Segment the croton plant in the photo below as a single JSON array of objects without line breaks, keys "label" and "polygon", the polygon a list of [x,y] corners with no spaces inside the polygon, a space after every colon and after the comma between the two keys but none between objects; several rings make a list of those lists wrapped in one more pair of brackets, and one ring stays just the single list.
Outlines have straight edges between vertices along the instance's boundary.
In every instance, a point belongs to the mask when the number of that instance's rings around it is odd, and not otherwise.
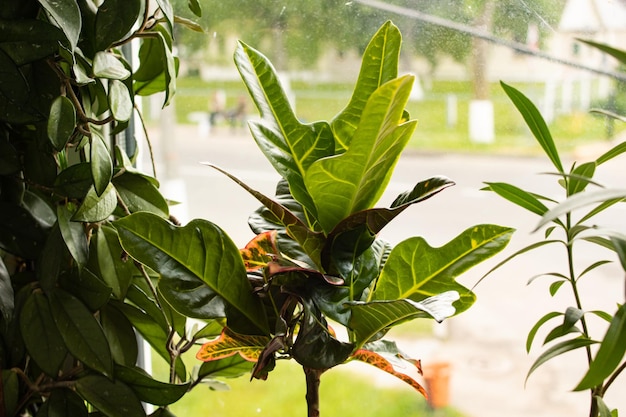
[{"label": "croton plant", "polygon": [[[217,362],[236,358],[251,362],[253,378],[266,379],[279,359],[293,359],[302,366],[306,379],[309,416],[319,415],[319,384],[321,375],[329,369],[352,360],[364,361],[395,375],[425,394],[419,382],[420,362],[403,354],[393,341],[383,339],[389,328],[416,318],[443,320],[472,306],[476,295],[455,280],[460,274],[505,248],[514,230],[496,225],[478,225],[467,229],[443,247],[431,247],[423,237],[412,237],[393,246],[378,235],[384,227],[411,205],[424,201],[454,184],[450,179],[439,176],[417,182],[414,188],[399,195],[389,207],[375,207],[390,180],[393,170],[418,123],[405,110],[415,76],[397,74],[402,34],[388,21],[376,32],[364,53],[361,70],[352,97],[346,107],[332,120],[304,124],[295,116],[275,69],[264,55],[240,41],[233,58],[260,115],[260,121],[250,121],[250,130],[258,146],[281,176],[274,196],[265,196],[218,166],[214,166],[257,199],[262,206],[248,218],[256,237],[241,251],[218,226],[200,218],[180,227],[150,213],[136,213],[114,222],[123,247],[130,256],[159,274],[158,289],[166,302],[183,315],[219,322],[220,334],[204,343],[196,356],[204,362],[198,375]],[[396,371],[397,362],[412,363],[414,375]]]}]

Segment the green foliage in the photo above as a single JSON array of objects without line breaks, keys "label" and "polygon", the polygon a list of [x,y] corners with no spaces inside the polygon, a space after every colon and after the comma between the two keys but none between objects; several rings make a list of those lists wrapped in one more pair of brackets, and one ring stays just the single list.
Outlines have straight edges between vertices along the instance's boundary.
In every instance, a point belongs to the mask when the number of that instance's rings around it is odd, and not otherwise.
[{"label": "green foliage", "polygon": [[[401,39],[399,29],[388,21],[378,30],[365,50],[361,72],[350,103],[331,122],[321,121],[306,124],[297,120],[272,64],[264,55],[241,41],[235,52],[235,63],[262,119],[250,122],[251,133],[259,147],[282,177],[273,199],[253,189],[226,172],[216,167],[259,200],[262,205],[248,222],[257,235],[240,254],[213,224],[196,220],[181,229],[159,216],[135,213],[114,222],[124,250],[138,262],[160,274],[159,293],[175,309],[187,315],[206,318],[224,317],[227,323],[220,337],[205,344],[197,356],[205,361],[226,360],[236,354],[255,363],[252,373],[254,378],[266,379],[279,358],[292,358],[302,366],[307,379],[309,411],[314,413],[318,406],[317,391],[322,372],[352,359],[363,360],[400,377],[392,364],[398,360],[408,362],[420,371],[418,362],[403,356],[395,344],[381,340],[391,327],[419,316],[440,320],[470,307],[475,295],[455,281],[462,272],[505,248],[513,229],[479,224],[441,248],[432,248],[421,238],[409,239],[394,248],[376,235],[407,207],[432,197],[454,183],[443,176],[420,181],[413,189],[399,195],[389,208],[374,207],[390,180],[391,173],[416,124],[405,110],[414,77],[396,75]],[[348,340],[340,340],[328,324],[328,318],[347,328]],[[421,392],[425,391],[413,377],[401,377]]]},{"label": "green foliage", "polygon": [[[197,382],[187,371],[179,355],[194,346],[195,338],[214,336],[222,327],[207,319],[205,328],[187,335],[186,317],[174,308],[197,294],[167,287],[167,276],[158,281],[154,270],[168,276],[160,263],[151,272],[124,253],[118,233],[131,234],[122,219],[133,213],[170,222],[168,203],[159,191],[159,181],[133,168],[134,154],[127,154],[121,143],[133,141],[129,127],[136,120],[135,97],[164,91],[165,106],[175,93],[177,60],[172,53],[173,12],[169,0],[157,0],[158,9],[141,0],[60,0],[56,1],[8,0],[0,10],[0,213],[0,379],[0,416],[99,415],[126,417],[146,415],[142,402],[165,407],[181,398]],[[213,254],[224,244],[225,254],[205,264],[208,283],[233,271],[213,272],[238,264],[240,276],[246,277],[239,253],[216,226],[199,224],[205,234],[191,234],[209,243],[198,247]],[[138,333],[164,358],[171,370],[169,380],[160,382],[137,367],[139,352]],[[132,40],[139,47],[137,71],[133,71],[128,52]],[[225,298],[252,294],[241,289],[226,287]],[[218,301],[217,313],[209,316],[223,317],[224,302]],[[229,363],[230,376],[246,371]],[[194,378],[209,378],[217,372],[205,370]],[[198,2],[190,2],[190,7],[199,14]],[[162,408],[154,415],[173,415]]]},{"label": "green foliage", "polygon": [[[548,290],[552,296],[564,288],[570,287],[573,305],[563,312],[551,311],[538,320],[528,334],[526,347],[529,352],[540,329],[550,326],[542,345],[549,345],[539,356],[529,370],[528,377],[544,363],[567,352],[580,349],[586,350],[586,374],[574,389],[591,391],[590,416],[609,417],[618,414],[616,410],[611,411],[602,398],[613,382],[626,368],[626,326],[624,300],[620,299],[608,302],[610,311],[588,311],[583,308],[584,294],[580,288],[580,280],[585,278],[598,268],[610,262],[606,259],[599,259],[584,267],[581,272],[575,249],[590,243],[606,249],[619,260],[622,267],[626,270],[625,256],[626,236],[622,231],[606,229],[597,224],[597,216],[626,198],[626,191],[622,188],[608,188],[593,180],[597,168],[626,151],[626,146],[623,142],[615,146],[593,161],[578,165],[574,163],[568,172],[564,169],[559,151],[545,122],[536,107],[522,92],[502,82],[502,87],[523,117],[535,138],[553,165],[564,197],[559,201],[506,183],[487,183],[487,188],[512,203],[541,217],[536,231],[546,226],[544,238],[516,252],[498,265],[495,269],[517,257],[544,246],[556,244],[565,251],[567,262],[563,272],[550,271],[540,275],[553,278]],[[609,326],[603,338],[595,339],[588,318],[589,314],[608,320]],[[588,42],[587,43],[626,62],[626,54],[609,46]],[[590,348],[594,345],[600,345],[596,351]]]}]

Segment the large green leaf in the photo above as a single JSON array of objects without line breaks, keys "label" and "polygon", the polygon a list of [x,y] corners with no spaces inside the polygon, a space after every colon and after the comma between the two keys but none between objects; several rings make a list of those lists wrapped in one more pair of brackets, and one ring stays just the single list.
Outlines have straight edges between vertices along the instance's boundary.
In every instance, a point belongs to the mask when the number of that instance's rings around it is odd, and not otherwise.
[{"label": "large green leaf", "polygon": [[315,208],[306,189],[303,178],[306,170],[315,160],[334,154],[334,140],[329,125],[324,122],[303,125],[295,116],[278,76],[271,63],[259,52],[240,41],[235,52],[235,62],[243,80],[260,113],[262,121],[250,123],[251,131],[259,147],[281,176],[287,180],[294,198],[301,203],[307,212],[315,214]]},{"label": "large green leaf", "polygon": [[390,328],[403,322],[417,318],[432,318],[440,322],[456,313],[452,303],[459,299],[459,293],[455,291],[449,291],[430,297],[418,302],[407,299],[402,299],[385,301],[359,302],[350,305],[351,315],[349,326],[353,332],[356,346],[359,347],[383,334]]},{"label": "large green leaf", "polygon": [[96,77],[104,78],[114,80],[122,80],[128,78],[131,74],[130,70],[125,66],[121,58],[111,52],[103,51],[96,52],[93,62],[93,72]]},{"label": "large green leaf", "polygon": [[36,19],[29,19],[7,20],[0,19],[0,48],[19,66],[48,57],[59,49],[59,41],[63,41],[64,35],[62,31],[55,26],[45,21]]},{"label": "large green leaf", "polygon": [[127,121],[131,118],[133,111],[133,101],[130,92],[124,83],[118,80],[111,80],[109,84],[109,106],[114,117],[119,122],[123,122]]},{"label": "large green leaf", "polygon": [[176,77],[178,69],[178,60],[173,56],[171,48],[172,48],[171,35],[163,28],[159,24],[154,32],[149,32],[151,36],[143,39],[139,54],[140,61],[140,65],[136,72],[133,76],[134,80],[133,88],[136,95],[148,95],[162,91],[166,92],[163,107],[167,106],[175,93],[176,87]]},{"label": "large green leaf", "polygon": [[115,371],[116,378],[122,381],[132,388],[137,396],[141,401],[156,405],[164,406],[169,405],[179,400],[189,389],[189,383],[179,384],[171,384],[158,381],[153,378],[142,369],[135,367],[116,366]]},{"label": "large green leaf", "polygon": [[24,343],[29,352],[30,356],[45,373],[53,377],[57,376],[58,371],[66,357],[68,352],[61,335],[53,319],[50,307],[45,295],[39,291],[31,294],[26,300],[20,314],[20,329]]},{"label": "large green leaf", "polygon": [[536,106],[522,93],[518,90],[502,82],[501,83],[502,87],[511,100],[523,117],[534,136],[543,149],[546,154],[560,173],[564,173],[564,171],[559,154],[546,123]]},{"label": "large green leaf", "polygon": [[111,44],[119,41],[129,34],[130,30],[137,21],[141,12],[144,2],[140,0],[105,0],[98,8],[95,21],[95,48],[98,50],[104,50],[109,48]]},{"label": "large green leaf", "polygon": [[622,304],[615,314],[598,350],[596,355],[591,363],[587,372],[575,389],[580,390],[590,389],[601,385],[616,369],[619,365],[626,352],[626,304]]},{"label": "large green leaf", "polygon": [[131,256],[160,274],[163,281],[170,283],[169,288],[175,290],[164,295],[175,308],[181,306],[177,292],[181,292],[187,302],[192,303],[187,305],[189,313],[196,309],[203,311],[207,303],[224,300],[263,331],[268,329],[260,301],[253,295],[238,248],[222,230],[212,223],[204,220],[194,220],[184,227],[176,227],[159,217],[149,213],[142,212],[133,214],[115,222],[123,247]]},{"label": "large green leaf", "polygon": [[45,233],[42,227],[25,208],[10,203],[0,202],[0,248],[26,259],[34,259],[38,256],[45,241]]},{"label": "large green leaf", "polygon": [[28,102],[30,91],[29,86],[24,76],[17,66],[13,59],[2,50],[0,50],[0,66],[2,69],[2,77],[3,81],[0,85],[0,120],[12,123],[26,123],[36,121],[41,118]]},{"label": "large green leaf", "polygon": [[384,84],[371,96],[364,110],[362,120],[355,133],[350,147],[345,153],[315,161],[305,173],[305,184],[317,209],[318,219],[323,229],[328,232],[350,214],[372,207],[383,193],[401,153],[413,132],[417,121],[404,122],[403,117],[404,107],[407,103],[414,76],[405,76]]},{"label": "large green leaf", "polygon": [[123,259],[123,250],[119,242],[119,238],[116,230],[110,226],[104,225],[100,227],[92,238],[93,245],[96,264],[96,268],[104,282],[110,287],[115,298],[120,300],[124,299],[127,290],[131,282],[133,273],[135,269],[131,261],[127,259]]},{"label": "large green leaf", "polygon": [[75,0],[39,0],[39,2],[57,25],[65,34],[70,44],[72,50],[74,50],[78,43],[81,31],[82,21],[79,6]]},{"label": "large green leaf", "polygon": [[113,364],[110,349],[103,331],[100,325],[81,301],[63,290],[57,289],[49,294],[50,309],[55,323],[69,351],[78,359],[89,367],[109,376],[113,376]]},{"label": "large green leaf", "polygon": [[113,381],[108,378],[99,375],[91,374],[78,379],[76,386],[76,390],[78,394],[97,409],[109,417],[145,417],[146,415],[141,403],[131,388],[120,380]]},{"label": "large green leaf", "polygon": [[369,97],[383,84],[397,77],[397,71],[401,44],[402,40],[400,32],[397,27],[388,21],[380,28],[370,41],[363,55],[360,73],[352,96],[346,108],[333,119],[331,126],[335,137],[337,150],[344,150],[348,149],[355,131],[360,122],[361,117]]},{"label": "large green leaf", "polygon": [[410,238],[398,244],[391,252],[371,297],[371,301],[406,299],[421,301],[429,297],[448,291],[457,291],[461,297],[455,305],[458,314],[473,305],[475,297],[472,292],[455,281],[456,277],[471,267],[494,255],[506,246],[513,232],[511,228],[493,225],[477,225],[466,230],[444,246],[437,248],[432,247],[421,237]]}]

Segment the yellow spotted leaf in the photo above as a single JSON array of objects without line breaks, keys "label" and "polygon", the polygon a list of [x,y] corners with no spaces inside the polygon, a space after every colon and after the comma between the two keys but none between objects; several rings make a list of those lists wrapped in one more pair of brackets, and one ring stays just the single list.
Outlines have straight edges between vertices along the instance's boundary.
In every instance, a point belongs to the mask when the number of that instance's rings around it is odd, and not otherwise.
[{"label": "yellow spotted leaf", "polygon": [[237,334],[226,327],[218,338],[204,344],[195,357],[202,361],[207,362],[222,359],[237,354],[246,360],[252,362],[256,362],[266,345],[271,339],[265,336],[254,336]]}]

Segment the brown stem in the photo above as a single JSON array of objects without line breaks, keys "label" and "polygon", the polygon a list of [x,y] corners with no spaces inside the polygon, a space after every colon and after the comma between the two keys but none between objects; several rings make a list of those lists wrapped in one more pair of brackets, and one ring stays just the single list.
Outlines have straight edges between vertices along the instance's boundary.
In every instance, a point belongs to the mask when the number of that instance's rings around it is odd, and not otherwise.
[{"label": "brown stem", "polygon": [[306,379],[306,399],[307,403],[308,417],[319,417],[320,415],[319,402],[320,404],[319,390],[321,375],[326,370],[303,367]]}]

